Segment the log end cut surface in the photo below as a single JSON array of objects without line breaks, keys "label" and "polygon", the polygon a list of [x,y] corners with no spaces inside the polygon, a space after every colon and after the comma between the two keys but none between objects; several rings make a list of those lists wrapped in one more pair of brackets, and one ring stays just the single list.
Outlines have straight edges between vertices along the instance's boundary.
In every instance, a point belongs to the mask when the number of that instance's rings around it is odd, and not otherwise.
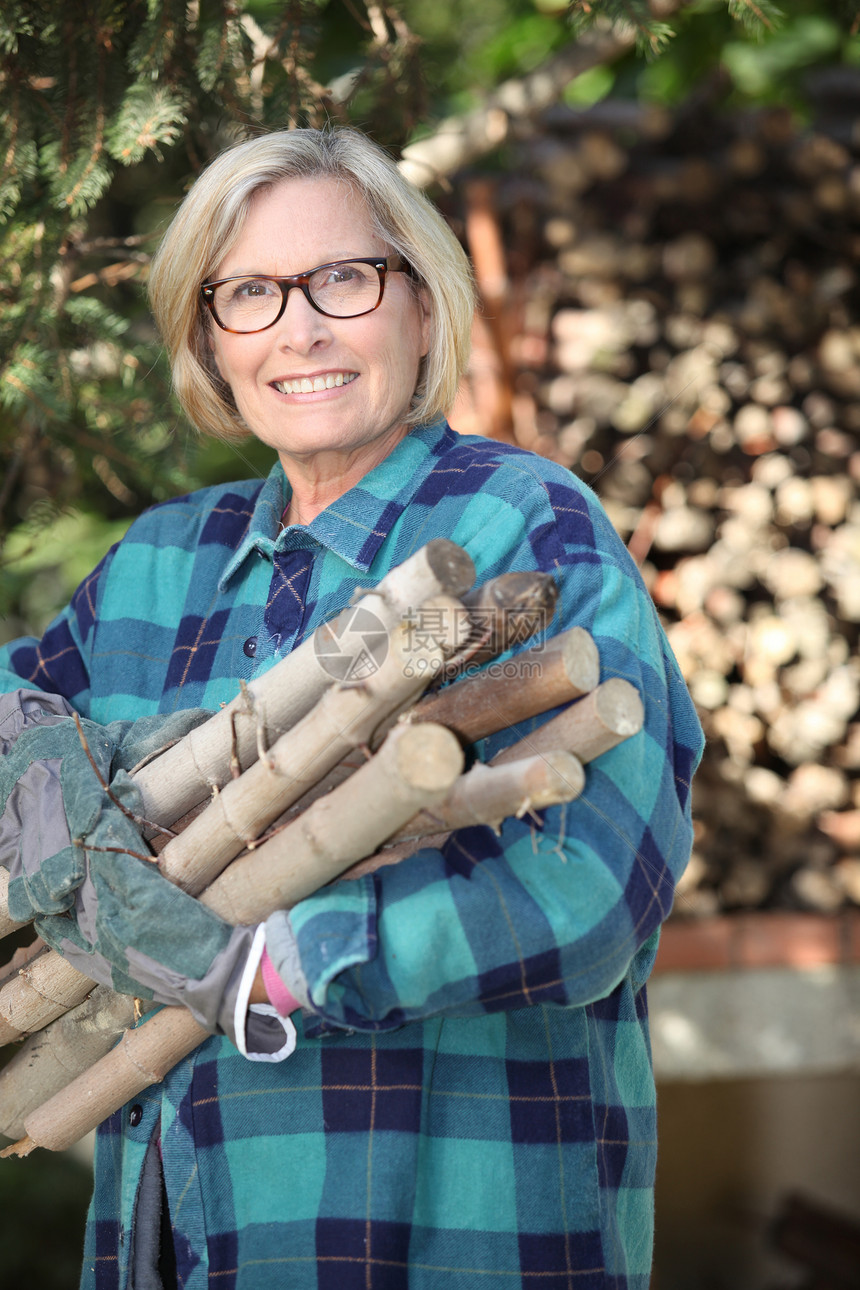
[{"label": "log end cut surface", "polygon": [[404,780],[414,787],[429,792],[443,791],[450,786],[452,779],[452,765],[462,769],[463,753],[456,738],[447,728],[430,723],[423,723],[419,725],[402,728],[397,745],[397,767]]}]

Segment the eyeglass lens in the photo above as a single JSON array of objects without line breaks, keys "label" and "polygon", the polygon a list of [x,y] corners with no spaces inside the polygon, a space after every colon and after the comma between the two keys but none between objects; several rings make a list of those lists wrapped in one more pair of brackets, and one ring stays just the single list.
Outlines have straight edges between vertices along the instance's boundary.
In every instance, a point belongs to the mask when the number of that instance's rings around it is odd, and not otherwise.
[{"label": "eyeglass lens", "polygon": [[[347,261],[321,267],[309,276],[307,286],[312,301],[325,314],[336,317],[350,317],[372,310],[379,302],[382,286],[380,273],[374,265]],[[250,277],[230,279],[216,286],[213,295],[214,310],[222,324],[233,331],[253,331],[262,329],[274,322],[281,308],[282,291],[277,279]]]}]

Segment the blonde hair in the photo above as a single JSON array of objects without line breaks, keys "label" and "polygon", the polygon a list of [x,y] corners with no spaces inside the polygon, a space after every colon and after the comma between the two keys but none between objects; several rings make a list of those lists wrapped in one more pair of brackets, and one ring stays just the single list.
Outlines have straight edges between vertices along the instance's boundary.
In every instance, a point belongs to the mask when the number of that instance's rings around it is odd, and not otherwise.
[{"label": "blonde hair", "polygon": [[187,416],[201,431],[231,440],[249,433],[237,410],[230,390],[216,369],[209,340],[210,319],[200,297],[200,285],[210,278],[239,236],[256,193],[285,179],[331,177],[345,182],[364,200],[378,234],[412,266],[418,287],[425,290],[431,302],[431,331],[429,351],[422,364],[407,424],[422,424],[449,413],[468,360],[475,296],[469,261],[453,233],[430,201],[401,175],[395,163],[382,149],[355,130],[339,128],[327,130],[305,129],[272,133],[240,143],[220,154],[196,180],[172,221],[153,260],[149,278],[150,303],[170,359],[175,392]]}]

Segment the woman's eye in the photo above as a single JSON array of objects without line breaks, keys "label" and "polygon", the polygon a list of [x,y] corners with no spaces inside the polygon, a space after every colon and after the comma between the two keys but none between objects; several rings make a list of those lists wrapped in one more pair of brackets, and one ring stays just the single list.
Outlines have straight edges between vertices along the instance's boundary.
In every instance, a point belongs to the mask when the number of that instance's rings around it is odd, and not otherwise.
[{"label": "woman's eye", "polygon": [[277,292],[275,284],[265,279],[247,279],[235,285],[233,298],[239,300],[250,300],[264,298]]},{"label": "woman's eye", "polygon": [[342,285],[351,283],[359,276],[355,267],[350,264],[343,264],[334,267],[327,271],[323,283],[324,286],[335,285]]}]

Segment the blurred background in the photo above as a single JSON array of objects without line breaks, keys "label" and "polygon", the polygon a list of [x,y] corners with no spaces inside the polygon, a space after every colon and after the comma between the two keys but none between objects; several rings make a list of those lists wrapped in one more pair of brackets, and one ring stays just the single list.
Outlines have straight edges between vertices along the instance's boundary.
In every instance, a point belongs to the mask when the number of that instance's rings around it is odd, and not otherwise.
[{"label": "blurred background", "polygon": [[[643,574],[696,701],[709,742],[694,794],[696,847],[665,934],[651,995],[661,1127],[654,1290],[855,1290],[860,1283],[860,500],[860,11],[851,3],[598,3],[569,5],[558,0],[296,0],[10,3],[0,16],[0,462],[0,641],[41,631],[130,520],[148,505],[208,483],[267,472],[268,454],[252,440],[232,446],[200,440],[177,412],[145,299],[146,270],[160,233],[195,173],[229,141],[262,129],[342,120],[370,131],[438,203],[472,257],[482,302],[470,370],[451,424],[525,446],[562,463],[597,491]],[[0,1161],[0,1286],[75,1287],[90,1176],[86,1144],[66,1156]]]}]

